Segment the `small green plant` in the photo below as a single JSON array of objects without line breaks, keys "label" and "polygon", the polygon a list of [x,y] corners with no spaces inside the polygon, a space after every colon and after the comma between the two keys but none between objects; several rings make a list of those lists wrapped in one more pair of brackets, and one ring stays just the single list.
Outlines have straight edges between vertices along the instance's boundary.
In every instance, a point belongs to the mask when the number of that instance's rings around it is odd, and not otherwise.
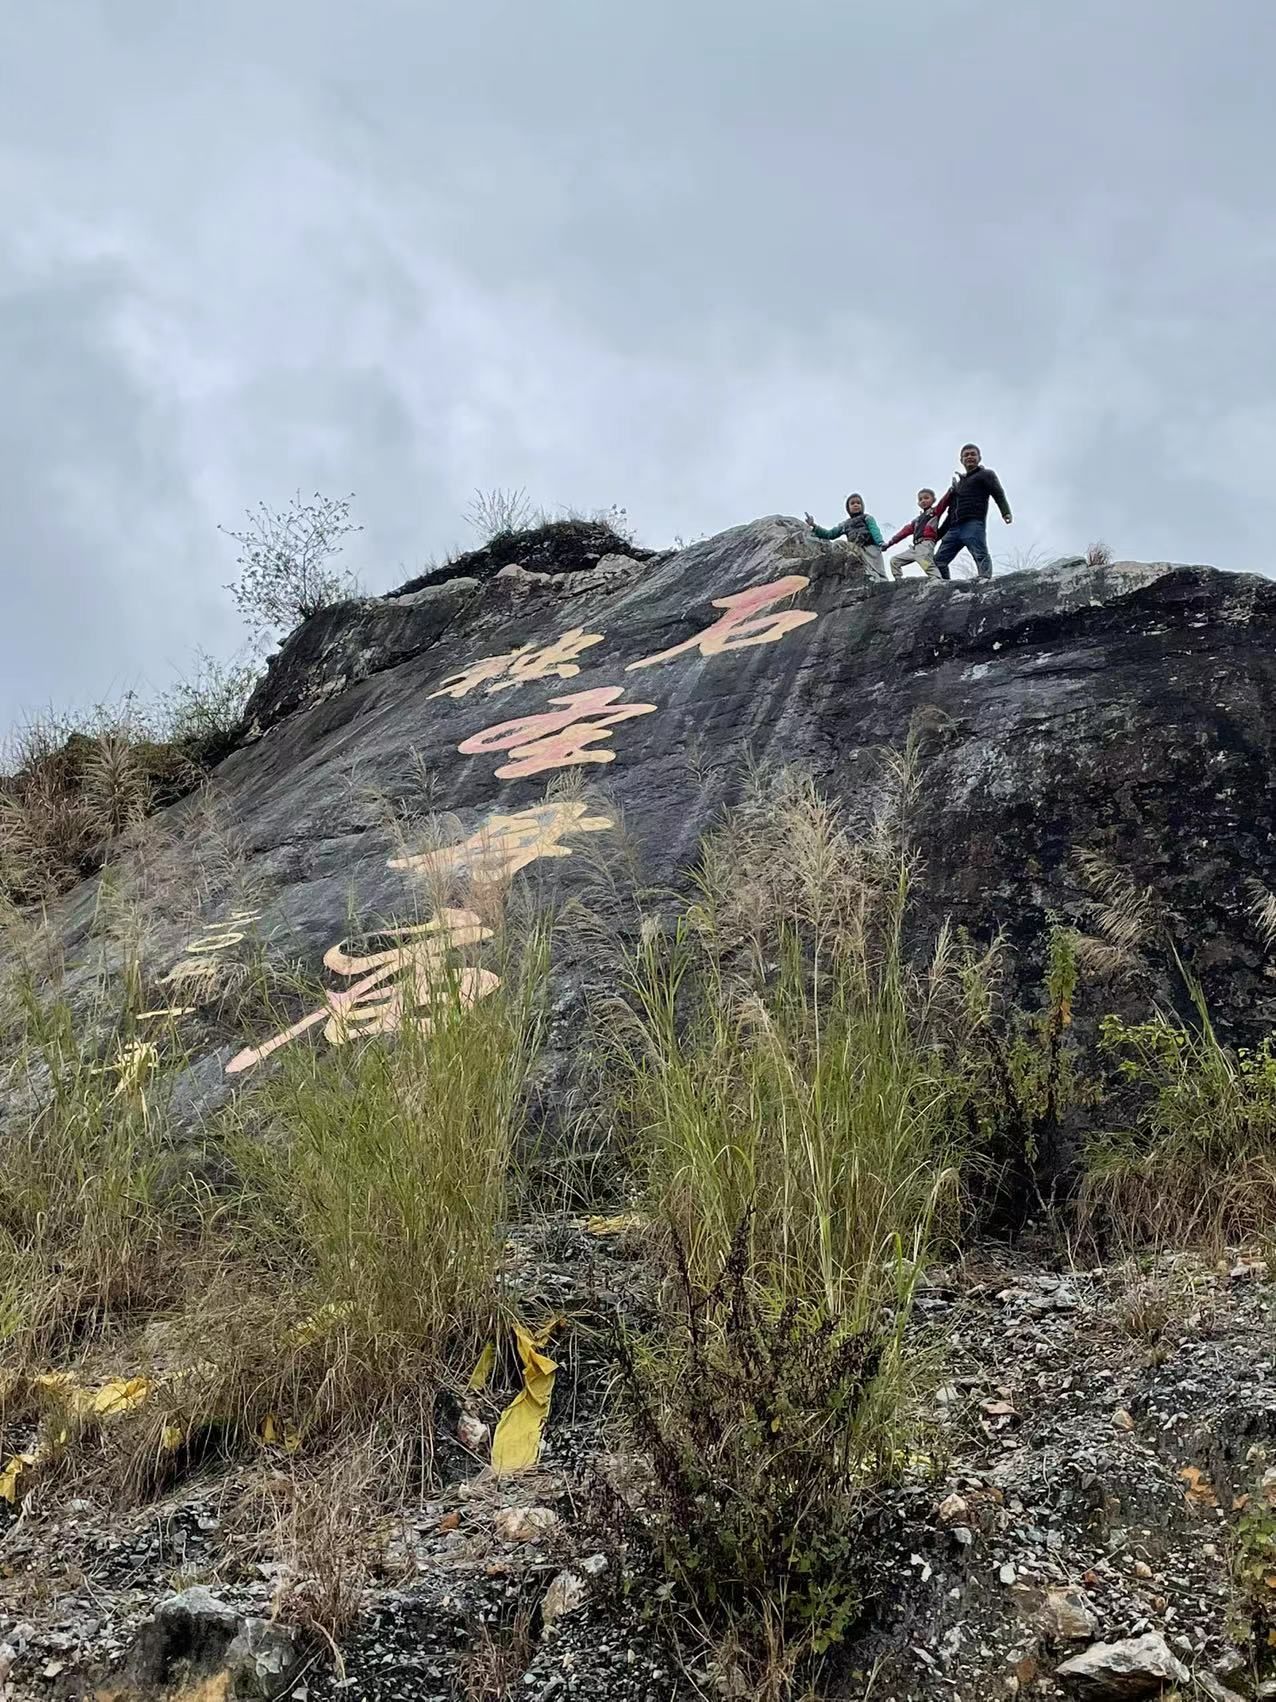
[{"label": "small green plant", "polygon": [[1235,1592],[1234,1611],[1241,1639],[1249,1643],[1259,1675],[1268,1674],[1276,1664],[1276,1507],[1264,1494],[1247,1505],[1234,1526],[1232,1544],[1232,1573]]},{"label": "small green plant", "polygon": [[1083,1073],[1073,1035],[1074,1005],[1080,980],[1076,933],[1056,921],[1051,923],[1040,1007],[1030,1011],[1017,1006],[994,1013],[991,1007],[965,1062],[972,1075],[966,1113],[985,1174],[980,1189],[983,1224],[999,1232],[1019,1230],[1033,1209],[1048,1210],[1054,1202],[1054,1189],[1063,1171],[1061,1136],[1063,1122],[1075,1107],[1095,1100],[1097,1090]]},{"label": "small green plant", "polygon": [[750,1275],[750,1224],[741,1224],[721,1272],[706,1292],[678,1254],[676,1308],[656,1350],[640,1351],[622,1336],[616,1349],[623,1404],[651,1469],[651,1487],[636,1516],[637,1530],[661,1557],[677,1589],[717,1635],[729,1631],[752,1660],[773,1664],[778,1643],[789,1672],[845,1639],[864,1608],[864,1449],[872,1430],[872,1391],[883,1353],[880,1342],[793,1302],[774,1310],[759,1303]]}]

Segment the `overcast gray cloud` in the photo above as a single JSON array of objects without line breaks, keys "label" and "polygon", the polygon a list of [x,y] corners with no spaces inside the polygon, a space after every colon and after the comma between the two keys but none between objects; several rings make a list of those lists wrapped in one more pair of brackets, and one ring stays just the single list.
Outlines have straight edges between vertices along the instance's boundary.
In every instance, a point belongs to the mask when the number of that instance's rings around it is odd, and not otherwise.
[{"label": "overcast gray cloud", "polygon": [[1056,551],[1102,536],[1123,553],[1268,570],[1268,470],[1276,459],[1276,359],[1268,323],[1276,276],[1275,127],[1266,75],[1276,49],[1272,0],[1227,0],[1211,10],[1180,0],[900,0],[873,9],[814,0],[539,0],[441,4],[436,0],[43,0],[0,21],[0,501],[6,610],[0,629],[0,725],[28,706],[162,686],[198,643],[229,652],[240,636],[223,584],[234,556],[215,526],[295,489],[358,493],[351,563],[379,590],[466,538],[460,513],[473,486],[523,485],[544,504],[625,505],[645,540],[695,535],[769,511],[836,513],[847,488],[863,489],[879,519],[901,524],[919,481],[945,482],[962,440],[975,435],[1007,484],[1018,518],[995,546]]}]

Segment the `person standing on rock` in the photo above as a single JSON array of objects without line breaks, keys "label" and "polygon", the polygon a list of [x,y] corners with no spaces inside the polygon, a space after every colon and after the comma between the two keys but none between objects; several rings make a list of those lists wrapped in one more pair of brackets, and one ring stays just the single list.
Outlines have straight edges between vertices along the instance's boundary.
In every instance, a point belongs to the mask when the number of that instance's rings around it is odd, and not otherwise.
[{"label": "person standing on rock", "polygon": [[891,557],[889,566],[896,582],[902,579],[904,566],[915,564],[920,566],[925,577],[935,578],[934,554],[938,535],[939,521],[948,505],[951,493],[947,492],[937,502],[935,492],[927,486],[917,492],[919,512],[914,521],[905,525],[887,541],[885,547],[890,548],[911,534],[911,542],[908,548]]},{"label": "person standing on rock", "polygon": [[881,531],[873,516],[865,512],[863,497],[855,492],[846,501],[847,519],[831,529],[820,528],[809,512],[804,517],[817,537],[829,541],[842,537],[846,539],[851,559],[862,567],[868,579],[877,582],[886,582],[888,578],[883,553],[884,545]]},{"label": "person standing on rock", "polygon": [[935,568],[943,579],[950,579],[949,566],[962,549],[966,549],[975,561],[978,579],[991,579],[993,570],[986,537],[987,510],[990,500],[995,501],[1005,523],[1011,525],[1013,517],[1005,492],[996,473],[982,465],[980,448],[968,443],[960,452],[964,473],[955,475],[948,496],[948,513],[939,534],[939,546],[935,556]]}]

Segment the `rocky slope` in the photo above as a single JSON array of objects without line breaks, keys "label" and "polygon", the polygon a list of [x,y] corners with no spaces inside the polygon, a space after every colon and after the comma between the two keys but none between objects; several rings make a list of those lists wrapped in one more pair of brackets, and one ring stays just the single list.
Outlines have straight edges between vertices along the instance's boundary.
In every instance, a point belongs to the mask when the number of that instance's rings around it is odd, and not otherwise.
[{"label": "rocky slope", "polygon": [[[1018,974],[1033,979],[1049,914],[1082,914],[1089,897],[1077,854],[1094,851],[1156,889],[1226,1033],[1242,1038],[1270,1028],[1276,997],[1252,928],[1253,884],[1275,888],[1276,586],[1266,578],[1163,564],[1067,565],[975,584],[863,585],[797,522],[773,516],[667,556],[643,558],[573,537],[571,558],[486,559],[400,594],[329,609],[291,636],[255,695],[242,744],[217,770],[211,794],[166,811],[142,932],[146,985],[156,1007],[178,1007],[193,1057],[181,1099],[190,1121],[268,1068],[271,1051],[394,1027],[400,967],[428,968],[444,942],[462,955],[474,999],[494,972],[463,892],[585,894],[623,931],[634,889],[684,891],[701,839],[759,762],[800,767],[853,817],[873,806],[883,750],[918,735],[920,764],[909,824],[923,858],[922,911],[1011,939]],[[1238,1587],[1239,1515],[1276,1505],[1271,1292],[1259,1266],[1220,1271],[1174,1260],[1146,1276],[1013,1261],[1002,1251],[933,1277],[917,1327],[944,1333],[947,1376],[901,1485],[882,1500],[877,1528],[886,1612],[851,1649],[833,1695],[984,1697],[1026,1691],[1138,1696],[1191,1673],[1216,1701],[1237,1676],[1238,1616],[1269,1635],[1260,1565],[1254,1601]],[[648,1699],[740,1694],[736,1674],[683,1672],[617,1583],[577,1486],[600,1448],[606,1357],[575,1333],[540,1473],[502,1491],[463,1450],[443,1459],[440,1493],[381,1533],[345,1680],[271,1625],[280,1564],[260,1532],[236,1523],[234,1479],[184,1485],[165,1502],[122,1517],[69,1487],[10,1519],[0,1535],[0,1683],[14,1696],[498,1697],[501,1673],[527,1697]],[[616,1310],[641,1307],[645,1271],[625,1241],[571,1218],[512,1237],[517,1278],[601,1333]],[[609,983],[581,934],[558,957],[550,1109],[570,1087],[581,1017]],[[256,950],[324,978],[325,1005],[296,1004],[292,1029],[252,998],[224,998],[227,970]],[[103,902],[119,894],[89,881],[53,916],[74,991],[98,977]]]}]

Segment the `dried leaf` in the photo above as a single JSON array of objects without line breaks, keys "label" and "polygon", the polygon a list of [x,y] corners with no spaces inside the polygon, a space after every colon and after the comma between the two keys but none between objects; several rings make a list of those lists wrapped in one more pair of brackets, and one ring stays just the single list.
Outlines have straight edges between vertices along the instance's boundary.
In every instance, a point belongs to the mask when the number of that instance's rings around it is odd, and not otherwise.
[{"label": "dried leaf", "polygon": [[18,1498],[17,1489],[18,1480],[24,1470],[36,1464],[36,1456],[33,1452],[11,1456],[0,1475],[0,1497],[15,1506]]},{"label": "dried leaf", "polygon": [[466,1387],[474,1393],[485,1389],[495,1366],[496,1354],[496,1346],[494,1341],[490,1341],[484,1346]]},{"label": "dried leaf", "polygon": [[641,1215],[632,1212],[613,1216],[591,1216],[586,1223],[586,1229],[590,1234],[600,1237],[623,1234],[643,1228],[647,1222]]},{"label": "dried leaf", "polygon": [[1179,1476],[1187,1485],[1186,1495],[1191,1502],[1203,1506],[1216,1506],[1217,1498],[1212,1486],[1198,1467],[1188,1466],[1180,1471]]}]

